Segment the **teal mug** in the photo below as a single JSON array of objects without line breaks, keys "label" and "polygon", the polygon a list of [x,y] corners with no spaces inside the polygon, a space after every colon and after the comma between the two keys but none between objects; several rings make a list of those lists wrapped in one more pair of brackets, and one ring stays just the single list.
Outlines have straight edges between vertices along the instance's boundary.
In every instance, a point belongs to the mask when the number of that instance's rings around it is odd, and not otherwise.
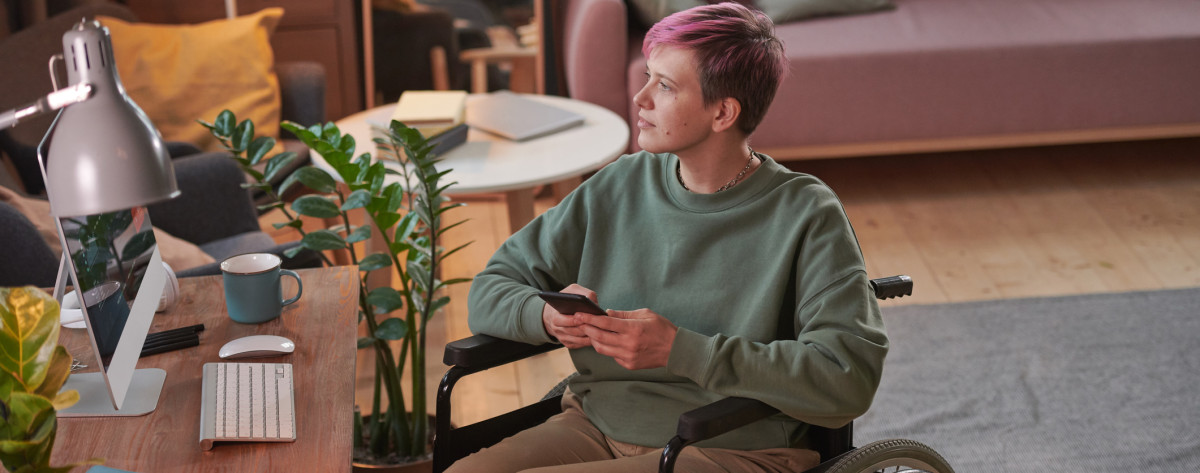
[{"label": "teal mug", "polygon": [[[281,260],[278,256],[267,253],[251,253],[231,257],[223,261],[220,265],[223,275],[225,298],[230,318],[236,322],[251,324],[267,322],[280,316],[283,307],[297,301],[302,293],[302,282],[297,273],[291,270],[281,269]],[[284,275],[294,277],[298,286],[295,296],[289,299],[283,299],[281,279]]]}]

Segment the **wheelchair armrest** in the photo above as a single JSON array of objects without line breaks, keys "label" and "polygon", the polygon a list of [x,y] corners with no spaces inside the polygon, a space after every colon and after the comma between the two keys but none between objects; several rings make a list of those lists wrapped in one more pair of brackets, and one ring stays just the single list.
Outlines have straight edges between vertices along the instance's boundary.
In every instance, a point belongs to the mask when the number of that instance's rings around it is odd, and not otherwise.
[{"label": "wheelchair armrest", "polygon": [[443,361],[447,366],[456,366],[476,371],[492,368],[560,348],[563,345],[553,344],[534,345],[502,339],[486,335],[476,335],[452,342],[446,345]]},{"label": "wheelchair armrest", "polygon": [[[730,397],[684,413],[679,418],[676,436],[670,440],[663,450],[659,466],[660,473],[674,472],[674,463],[681,451],[687,446],[725,433],[778,413],[777,409],[757,400],[738,397]],[[814,425],[809,425],[812,444],[808,447],[818,452],[823,463],[852,449],[853,423],[838,428],[826,428]],[[816,473],[814,470],[805,473]]]},{"label": "wheelchair armrest", "polygon": [[870,280],[870,285],[877,299],[883,300],[897,297],[912,296],[913,282],[910,276],[905,275],[889,276]]},{"label": "wheelchair armrest", "polygon": [[739,397],[729,397],[684,413],[678,419],[677,435],[689,444],[714,437],[741,427],[779,412],[777,409],[757,400]]},{"label": "wheelchair armrest", "polygon": [[659,464],[659,473],[673,472],[675,462],[682,449],[696,442],[717,436],[779,412],[778,410],[760,401],[741,397],[729,397],[681,414],[677,427],[677,435],[670,440],[663,450]]}]

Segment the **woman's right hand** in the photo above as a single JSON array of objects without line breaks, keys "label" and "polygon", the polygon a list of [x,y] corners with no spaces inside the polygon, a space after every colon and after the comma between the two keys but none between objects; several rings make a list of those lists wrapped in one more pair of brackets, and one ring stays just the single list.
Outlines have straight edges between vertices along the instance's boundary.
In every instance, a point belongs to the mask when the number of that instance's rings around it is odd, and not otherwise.
[{"label": "woman's right hand", "polygon": [[[582,323],[572,314],[561,314],[548,304],[544,304],[542,317],[544,328],[549,335],[555,338],[566,347],[571,349],[587,347],[591,346],[591,341],[581,327]],[[571,284],[560,292],[582,295],[596,302],[598,297],[595,292],[577,284]]]}]

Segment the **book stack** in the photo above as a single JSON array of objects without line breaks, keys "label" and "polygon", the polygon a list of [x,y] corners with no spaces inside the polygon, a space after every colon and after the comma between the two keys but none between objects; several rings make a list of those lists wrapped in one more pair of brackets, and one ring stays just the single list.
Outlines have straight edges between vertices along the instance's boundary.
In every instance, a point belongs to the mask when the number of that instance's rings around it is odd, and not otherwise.
[{"label": "book stack", "polygon": [[[433,154],[442,154],[466,141],[468,127],[464,122],[467,91],[405,91],[401,96],[394,111],[391,116],[388,123],[370,123],[376,138],[386,138],[388,134],[388,127],[391,121],[398,121],[421,132],[434,147]],[[387,152],[380,155],[387,156]]]}]

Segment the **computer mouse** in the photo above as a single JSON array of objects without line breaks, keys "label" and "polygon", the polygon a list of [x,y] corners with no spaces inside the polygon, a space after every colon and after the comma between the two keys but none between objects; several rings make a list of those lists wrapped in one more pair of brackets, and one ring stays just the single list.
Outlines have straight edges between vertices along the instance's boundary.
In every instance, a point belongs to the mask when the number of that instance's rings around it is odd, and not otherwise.
[{"label": "computer mouse", "polygon": [[285,355],[294,352],[295,344],[285,337],[273,335],[253,335],[236,339],[226,343],[218,352],[220,359],[234,359]]}]

